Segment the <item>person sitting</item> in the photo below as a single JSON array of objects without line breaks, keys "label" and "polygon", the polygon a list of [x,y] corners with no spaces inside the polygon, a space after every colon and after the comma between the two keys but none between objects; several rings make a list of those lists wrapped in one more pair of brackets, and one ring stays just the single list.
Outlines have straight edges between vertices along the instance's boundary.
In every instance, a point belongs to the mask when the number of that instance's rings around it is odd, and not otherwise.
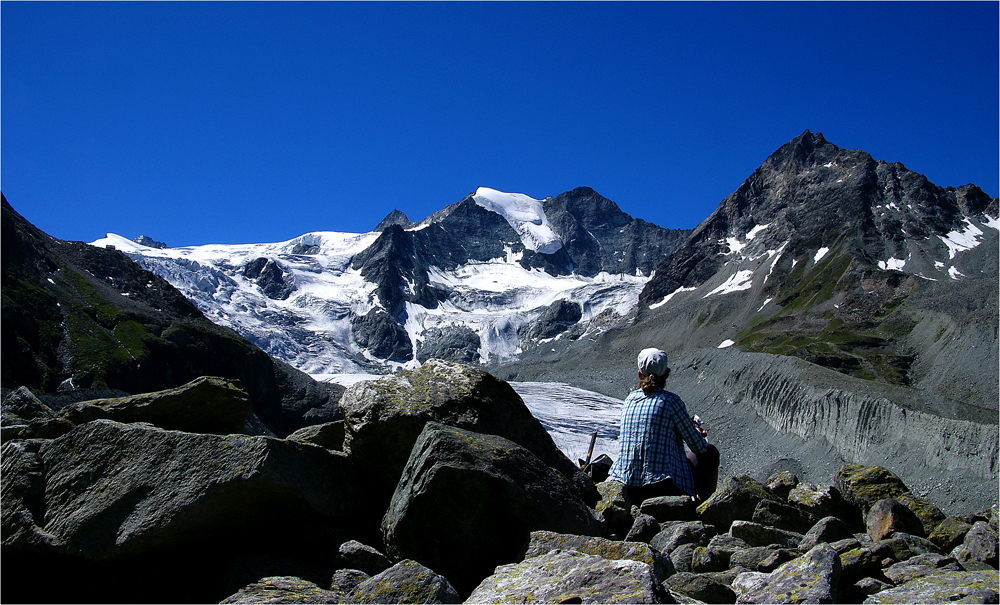
[{"label": "person sitting", "polygon": [[[647,348],[640,352],[637,358],[640,387],[629,394],[622,409],[619,440],[619,455],[610,469],[608,479],[624,483],[629,499],[636,505],[651,497],[689,495],[703,501],[714,493],[718,481],[719,451],[705,440],[707,433],[692,420],[683,401],[675,394],[663,389],[670,372],[666,353],[656,348]],[[692,451],[685,453],[684,442]]]}]

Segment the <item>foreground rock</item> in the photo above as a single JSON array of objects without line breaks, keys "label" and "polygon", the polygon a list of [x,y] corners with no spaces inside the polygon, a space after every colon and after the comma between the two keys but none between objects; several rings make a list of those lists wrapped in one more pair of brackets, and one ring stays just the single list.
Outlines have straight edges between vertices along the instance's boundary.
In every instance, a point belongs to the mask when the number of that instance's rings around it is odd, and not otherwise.
[{"label": "foreground rock", "polygon": [[238,380],[204,376],[196,379],[180,387],[156,392],[119,398],[94,400],[72,404],[62,410],[62,417],[76,425],[99,419],[106,419],[124,423],[146,422],[161,428],[196,433],[223,434],[242,433],[251,407],[249,396]]},{"label": "foreground rock", "polygon": [[280,522],[288,515],[330,524],[340,522],[354,514],[360,505],[352,467],[346,457],[319,447],[263,437],[203,435],[162,430],[145,424],[123,424],[100,419],[82,425],[53,441],[10,443],[3,446],[3,547],[21,550],[59,553],[91,560],[108,560],[141,554],[210,534],[246,527],[268,518]]},{"label": "foreground rock", "polygon": [[390,494],[395,489],[415,443],[426,423],[434,422],[482,433],[501,436],[523,447],[573,481],[577,493],[593,492],[593,484],[555,445],[551,438],[509,384],[479,369],[431,359],[417,370],[406,371],[374,381],[361,382],[349,389],[340,400],[340,407],[345,423],[344,449],[378,482],[376,489]]},{"label": "foreground rock", "polygon": [[446,578],[412,560],[404,560],[363,582],[351,592],[348,603],[462,603],[459,594]]},{"label": "foreground rock", "polygon": [[548,530],[561,533],[595,535],[600,534],[600,525],[593,513],[574,492],[572,484],[562,475],[546,465],[528,450],[502,437],[480,434],[436,423],[428,423],[418,438],[382,524],[387,554],[396,559],[415,559],[447,577],[461,593],[468,593],[498,565],[515,561],[532,530]]},{"label": "foreground rock", "polygon": [[529,558],[520,563],[500,566],[473,591],[467,603],[493,603],[497,602],[516,603],[539,602],[558,603],[672,603],[666,590],[656,578],[651,565],[628,559],[611,560],[570,550],[554,550],[540,556]]},{"label": "foreground rock", "polygon": [[322,589],[315,584],[296,577],[279,576],[263,578],[241,589],[236,593],[220,602],[224,604],[252,604],[299,603],[329,603],[338,601],[338,595],[334,592]]}]

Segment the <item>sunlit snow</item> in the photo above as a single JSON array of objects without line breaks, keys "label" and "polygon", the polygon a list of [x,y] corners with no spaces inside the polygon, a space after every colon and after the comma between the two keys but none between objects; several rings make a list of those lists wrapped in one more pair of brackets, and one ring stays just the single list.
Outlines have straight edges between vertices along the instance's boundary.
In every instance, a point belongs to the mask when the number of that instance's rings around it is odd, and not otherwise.
[{"label": "sunlit snow", "polygon": [[501,192],[481,186],[473,196],[473,200],[479,205],[504,217],[514,230],[518,233],[525,248],[545,254],[553,254],[564,245],[549,223],[544,213],[542,201],[534,199],[523,194]]},{"label": "sunlit snow", "polygon": [[733,340],[727,339],[721,343],[716,347],[720,349],[721,349],[730,347],[736,343]]},{"label": "sunlit snow", "polygon": [[814,264],[819,263],[822,258],[831,250],[827,247],[823,247],[818,250],[814,258]]},{"label": "sunlit snow", "polygon": [[905,259],[890,258],[886,261],[879,261],[878,265],[881,269],[886,270],[902,270],[906,263]]},{"label": "sunlit snow", "polygon": [[961,231],[953,231],[944,236],[939,236],[949,249],[949,258],[953,260],[958,252],[969,250],[976,247],[980,244],[979,236],[983,236],[983,232],[967,218],[965,220],[966,228]]},{"label": "sunlit snow", "polygon": [[684,292],[693,291],[697,289],[693,287],[686,288],[684,287],[679,287],[674,291],[666,296],[661,300],[657,302],[650,305],[649,306],[650,309],[655,309],[660,307],[664,305],[672,299],[676,294]]},{"label": "sunlit snow", "polygon": [[741,270],[732,275],[722,284],[704,296],[703,299],[716,294],[725,294],[750,289],[752,286],[753,271],[749,270]]}]

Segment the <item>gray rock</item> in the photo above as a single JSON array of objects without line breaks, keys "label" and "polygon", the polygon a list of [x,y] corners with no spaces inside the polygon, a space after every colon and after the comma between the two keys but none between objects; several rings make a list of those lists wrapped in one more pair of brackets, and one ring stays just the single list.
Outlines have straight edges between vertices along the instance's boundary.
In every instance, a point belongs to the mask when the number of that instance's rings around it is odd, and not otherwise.
[{"label": "gray rock", "polygon": [[275,300],[286,300],[295,289],[294,283],[289,283],[291,276],[286,279],[285,274],[280,265],[273,259],[259,257],[249,262],[244,268],[243,277],[256,283],[264,295]]},{"label": "gray rock", "polygon": [[571,535],[545,531],[532,531],[524,558],[530,558],[539,556],[555,550],[575,551],[583,554],[596,555],[608,560],[620,560],[625,559],[637,561],[651,566],[654,577],[661,581],[674,573],[670,558],[663,553],[645,543],[629,543],[610,540],[599,537]]},{"label": "gray rock", "polygon": [[928,540],[914,535],[898,532],[890,537],[872,545],[872,549],[878,554],[884,557],[890,557],[896,561],[905,561],[915,556],[928,553],[941,554],[937,546]]},{"label": "gray rock", "polygon": [[382,523],[382,529],[388,557],[395,559],[409,558],[421,561],[444,575],[463,593],[472,589],[498,565],[516,560],[531,531],[540,530],[594,536],[600,534],[600,525],[593,513],[575,493],[569,480],[544,463],[528,450],[502,437],[476,433],[436,423],[428,423],[417,440]]},{"label": "gray rock", "polygon": [[479,351],[481,340],[478,334],[466,326],[449,326],[441,329],[435,328],[426,330],[423,335],[423,339],[417,343],[416,359],[422,363],[432,358],[459,363],[473,364],[478,362],[480,358]]},{"label": "gray rock", "polygon": [[330,591],[335,593],[339,596],[337,602],[346,602],[353,590],[366,580],[370,578],[370,575],[359,570],[351,569],[340,569],[333,572],[330,582]]},{"label": "gray rock", "polygon": [[698,519],[697,510],[697,503],[692,496],[665,496],[646,499],[640,504],[640,512],[653,516],[660,523],[671,521],[692,521]]},{"label": "gray rock", "polygon": [[709,574],[699,574],[687,572],[679,572],[667,580],[665,584],[672,592],[679,593],[696,600],[707,603],[736,603],[736,594],[731,587],[721,580]]},{"label": "gray rock", "polygon": [[407,559],[364,581],[352,591],[348,603],[462,603],[461,597],[447,579],[415,561]]},{"label": "gray rock", "polygon": [[581,304],[562,299],[546,307],[533,322],[529,325],[524,334],[524,339],[533,340],[552,338],[565,331],[572,325],[579,321],[582,316]]},{"label": "gray rock", "polygon": [[537,557],[526,559],[521,563],[498,566],[492,575],[483,580],[472,592],[466,602],[471,603],[512,602],[568,602],[574,597],[582,603],[610,603],[614,602],[667,603],[669,597],[656,577],[650,565],[629,559],[611,560],[574,551],[555,550]]},{"label": "gray rock", "polygon": [[286,576],[274,576],[261,579],[241,589],[236,593],[224,599],[219,603],[228,604],[254,603],[261,604],[300,603],[329,603],[338,601],[337,593],[323,589],[311,582],[296,577]]},{"label": "gray rock", "polygon": [[55,418],[55,413],[35,396],[26,386],[22,386],[4,395],[0,407],[0,422],[4,425],[19,424],[25,421],[50,419]]},{"label": "gray rock", "polygon": [[766,488],[781,501],[786,501],[789,493],[799,482],[798,477],[789,471],[780,471],[770,476],[766,482]]},{"label": "gray rock", "polygon": [[962,544],[958,546],[952,551],[952,555],[967,569],[979,569],[998,568],[998,536],[987,523],[982,521],[977,521],[965,536]]},{"label": "gray rock", "polygon": [[802,539],[798,546],[799,550],[805,552],[811,549],[820,543],[832,543],[853,538],[853,534],[850,527],[842,520],[836,517],[825,517],[817,522],[814,526],[809,529]]},{"label": "gray rock", "polygon": [[389,494],[397,486],[412,449],[425,424],[432,421],[468,430],[504,437],[522,446],[572,481],[575,491],[581,494],[594,492],[593,482],[555,446],[552,439],[509,384],[477,368],[431,359],[418,369],[400,372],[377,380],[358,383],[347,390],[339,402],[345,425],[344,451],[378,483],[378,489]]},{"label": "gray rock", "polygon": [[672,549],[669,555],[674,567],[677,572],[694,572],[694,567],[693,561],[694,555],[694,551],[699,547],[692,543],[684,543]]},{"label": "gray rock", "polygon": [[841,569],[840,560],[835,550],[827,545],[819,545],[804,555],[787,563],[770,574],[762,586],[752,586],[743,590],[734,587],[737,591],[739,603],[834,603],[836,598],[836,588],[840,578]]},{"label": "gray rock", "polygon": [[[999,595],[997,588],[1000,583],[1000,578],[996,570],[982,571],[957,571],[943,570],[936,573],[916,579],[899,586],[873,594],[863,602],[867,604],[898,603],[936,603],[959,602],[996,603]],[[964,600],[971,597],[970,601]]]},{"label": "gray rock", "polygon": [[730,534],[752,546],[761,546],[776,545],[791,548],[797,547],[801,542],[804,536],[794,532],[790,532],[748,521],[734,521],[730,529]]},{"label": "gray rock", "polygon": [[733,552],[730,561],[730,567],[741,567],[750,571],[767,572],[773,571],[781,565],[796,558],[800,553],[788,549],[771,546],[765,547],[753,547]]},{"label": "gray rock", "polygon": [[389,568],[391,564],[385,556],[374,548],[353,540],[341,544],[338,550],[337,566],[344,569],[351,569],[360,571],[370,576],[376,575]]},{"label": "gray rock", "polygon": [[751,520],[758,503],[763,500],[770,499],[771,495],[762,484],[748,476],[726,477],[723,483],[710,498],[696,508],[703,522],[714,525],[721,532],[728,531],[734,520]]},{"label": "gray rock", "polygon": [[954,548],[962,543],[967,533],[972,528],[972,524],[965,521],[957,517],[949,517],[938,526],[928,537],[942,552],[951,552]]},{"label": "gray rock", "polygon": [[327,449],[342,451],[345,432],[343,419],[331,422],[323,423],[304,427],[290,434],[286,439],[318,445]]},{"label": "gray rock", "polygon": [[804,533],[814,526],[819,519],[814,515],[799,508],[771,500],[765,500],[758,503],[751,520],[760,524],[798,533]]},{"label": "gray rock", "polygon": [[868,596],[893,588],[893,584],[871,577],[865,577],[852,584],[845,585],[842,577],[841,585],[838,591],[838,603],[860,603],[865,600]]},{"label": "gray rock", "polygon": [[168,248],[167,244],[155,240],[145,235],[140,235],[135,238],[132,241],[141,245],[152,248],[160,249],[164,249]]},{"label": "gray rock", "polygon": [[818,518],[830,516],[843,516],[847,507],[843,498],[833,486],[824,486],[811,483],[800,483],[789,492],[788,502],[797,506]]},{"label": "gray rock", "polygon": [[604,517],[607,523],[609,535],[625,537],[636,520],[631,514],[632,506],[623,483],[612,481],[605,481],[597,484],[597,490],[599,494],[599,500],[595,506],[595,510]]},{"label": "gray rock", "polygon": [[[262,437],[204,435],[163,430],[144,424],[124,424],[100,420],[81,425],[62,437],[41,444],[36,455],[11,443],[3,447],[18,472],[3,475],[5,511],[4,547],[22,549],[44,544],[50,552],[70,554],[92,560],[116,559],[252,525],[259,532],[269,518],[303,524],[341,523],[357,514],[362,501],[347,457],[316,446]],[[37,492],[39,471],[45,487],[43,495]]]},{"label": "gray rock", "polygon": [[635,518],[632,526],[624,540],[628,542],[648,542],[660,532],[660,525],[654,517],[646,514],[641,514]]},{"label": "gray rock", "polygon": [[714,526],[708,525],[701,521],[673,522],[650,540],[650,545],[663,553],[669,553],[682,544],[694,544],[698,546],[707,546],[717,532]]},{"label": "gray rock", "polygon": [[883,570],[884,575],[895,585],[900,585],[917,578],[933,574],[940,570],[965,571],[954,558],[934,553],[926,553],[911,558],[906,561],[893,564]]},{"label": "gray rock", "polygon": [[354,316],[350,319],[352,335],[355,341],[361,348],[366,349],[374,356],[392,361],[403,362],[410,360],[412,356],[412,344],[406,330],[386,312],[382,309],[377,308],[362,316]]},{"label": "gray rock", "polygon": [[124,423],[147,422],[163,429],[222,435],[242,433],[251,405],[250,400],[240,381],[217,377],[203,376],[177,388],[126,397],[93,400],[72,404],[62,410],[61,416],[76,425],[99,419],[106,419]]}]

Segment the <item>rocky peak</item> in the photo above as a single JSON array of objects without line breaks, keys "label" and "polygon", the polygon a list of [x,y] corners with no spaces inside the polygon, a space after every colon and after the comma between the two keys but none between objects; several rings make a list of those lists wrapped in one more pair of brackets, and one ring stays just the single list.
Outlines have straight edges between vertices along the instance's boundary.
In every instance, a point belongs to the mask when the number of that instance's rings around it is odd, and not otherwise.
[{"label": "rocky peak", "polygon": [[156,241],[149,237],[145,235],[140,235],[132,240],[132,241],[141,245],[152,248],[161,249],[165,249],[169,247],[165,243]]},{"label": "rocky peak", "polygon": [[414,225],[403,212],[397,209],[393,209],[375,228],[374,231],[381,232],[391,225],[398,225],[406,229],[413,227]]}]

